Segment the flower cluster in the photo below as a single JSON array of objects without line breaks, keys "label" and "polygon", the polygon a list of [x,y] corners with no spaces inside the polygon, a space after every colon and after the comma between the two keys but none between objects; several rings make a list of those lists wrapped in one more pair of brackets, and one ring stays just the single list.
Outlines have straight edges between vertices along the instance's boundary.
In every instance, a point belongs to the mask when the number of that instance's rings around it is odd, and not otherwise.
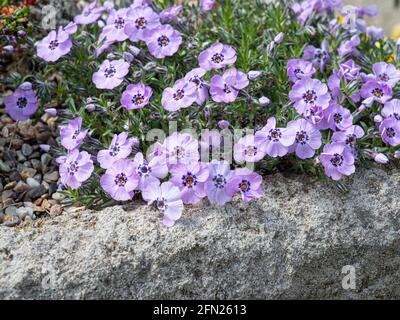
[{"label": "flower cluster", "polygon": [[[44,103],[56,98],[67,109],[59,114],[63,123],[60,132],[60,141],[65,151],[58,159],[63,187],[70,196],[84,200],[88,190],[103,200],[128,201],[139,195],[149,204],[153,204],[164,214],[163,223],[170,227],[181,217],[184,206],[198,204],[203,198],[223,206],[238,193],[246,203],[263,195],[263,174],[285,169],[305,171],[337,181],[352,174],[367,158],[383,164],[400,156],[400,128],[399,63],[400,43],[383,38],[381,29],[367,26],[363,17],[376,14],[373,8],[353,8],[350,14],[341,0],[279,1],[275,2],[245,1],[239,6],[230,6],[221,1],[201,0],[197,9],[194,4],[165,7],[163,1],[136,0],[127,8],[116,8],[111,1],[91,3],[70,23],[51,32],[37,44],[37,56],[50,63],[45,64],[34,86],[38,93],[46,93],[43,83],[49,74],[63,74],[51,96],[38,94]],[[32,85],[25,83],[5,100],[7,112],[15,119],[23,121],[36,112],[40,104]],[[48,114],[58,114],[55,108],[44,108]],[[247,23],[235,24],[236,18]],[[68,54],[69,59],[59,59]]]}]

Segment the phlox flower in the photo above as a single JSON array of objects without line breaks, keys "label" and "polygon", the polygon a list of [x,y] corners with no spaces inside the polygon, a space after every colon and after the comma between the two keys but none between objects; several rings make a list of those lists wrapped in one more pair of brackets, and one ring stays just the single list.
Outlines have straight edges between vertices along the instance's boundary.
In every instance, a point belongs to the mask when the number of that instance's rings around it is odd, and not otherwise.
[{"label": "phlox flower", "polygon": [[145,85],[141,83],[137,84],[132,84],[127,87],[123,93],[120,101],[123,106],[128,110],[139,109],[144,107],[148,104],[153,92],[151,87]]},{"label": "phlox flower", "polygon": [[400,100],[398,99],[393,99],[385,103],[384,107],[381,111],[381,113],[384,118],[388,118],[393,117],[397,120],[400,120]]},{"label": "phlox flower", "polygon": [[124,32],[129,36],[129,40],[134,41],[145,40],[145,31],[153,29],[160,25],[160,20],[157,14],[153,11],[151,7],[145,6],[147,7],[131,7],[127,14],[128,18],[126,22]]},{"label": "phlox flower", "polygon": [[104,39],[108,42],[121,42],[126,40],[130,37],[125,32],[125,27],[127,23],[128,15],[128,8],[125,8],[117,10],[111,10],[105,26],[104,27],[99,37],[100,41]]},{"label": "phlox flower", "polygon": [[102,187],[114,200],[121,201],[126,201],[132,199],[134,195],[134,191],[137,187],[139,182],[139,177],[135,170],[134,163],[130,160],[125,159],[121,159],[113,163],[113,165],[106,170],[105,174],[101,176],[100,183]]},{"label": "phlox flower", "polygon": [[229,103],[235,101],[239,93],[239,90],[243,89],[248,86],[249,82],[247,75],[239,71],[235,67],[230,69],[226,70],[222,76],[218,75],[214,75],[211,80],[210,85],[210,93],[214,101],[217,102]]},{"label": "phlox flower", "polygon": [[230,164],[226,161],[214,161],[209,164],[209,177],[206,183],[205,188],[207,196],[210,201],[218,203],[219,205],[223,205],[232,199],[232,195],[229,194],[227,187],[228,187],[227,183],[233,176],[233,172],[230,168]]},{"label": "phlox flower", "polygon": [[209,48],[200,53],[198,58],[200,67],[208,71],[212,69],[219,69],[224,67],[230,64],[235,64],[237,57],[235,49],[233,47],[218,42],[215,43]]},{"label": "phlox flower", "polygon": [[333,142],[337,142],[342,143],[348,146],[349,147],[355,147],[357,139],[361,139],[364,135],[364,131],[360,126],[356,125],[353,125],[341,131],[337,131],[333,133],[332,140]]},{"label": "phlox flower", "polygon": [[150,161],[146,160],[141,152],[138,152],[134,158],[134,163],[136,172],[140,178],[138,189],[143,190],[150,185],[154,185],[158,186],[160,184],[160,180],[166,177],[168,173],[168,168],[164,157],[158,156],[153,157]]},{"label": "phlox flower", "polygon": [[184,79],[179,79],[181,80],[176,81],[173,87],[164,89],[162,96],[161,103],[164,108],[168,111],[172,112],[180,110],[182,108],[186,108],[192,105],[196,101],[197,97],[197,86],[195,82],[188,81]]},{"label": "phlox flower", "polygon": [[354,157],[350,149],[345,144],[339,143],[332,143],[324,146],[323,152],[321,154],[319,158],[325,170],[326,175],[334,180],[340,180],[343,175],[349,176],[355,172]]},{"label": "phlox flower", "polygon": [[311,45],[307,46],[304,51],[303,54],[303,58],[304,60],[312,62],[315,68],[320,68],[322,72],[323,71],[324,71],[326,65],[330,63],[331,60],[328,49],[327,42],[328,41],[324,40],[321,45],[321,48],[317,48]]},{"label": "phlox flower", "polygon": [[247,168],[240,168],[235,170],[232,176],[229,180],[227,184],[227,192],[231,197],[238,192],[241,194],[243,201],[248,202],[256,198],[260,198],[263,194],[262,185],[262,177],[257,173],[252,171]]},{"label": "phlox flower", "polygon": [[157,209],[161,211],[164,215],[163,220],[163,224],[169,227],[173,226],[177,220],[181,217],[184,207],[181,198],[181,194],[177,186],[170,182],[165,182],[160,185],[156,186],[150,184],[146,189],[142,191],[142,196],[144,200],[149,204],[155,203]]},{"label": "phlox flower", "polygon": [[290,136],[294,137],[294,143],[289,147],[289,151],[294,152],[301,159],[306,159],[311,158],[315,155],[315,151],[321,147],[322,143],[322,138],[321,134],[319,130],[316,126],[304,119],[300,119],[289,122],[285,131],[284,132],[286,136]]},{"label": "phlox flower", "polygon": [[339,68],[341,76],[348,81],[351,81],[358,77],[361,69],[362,68],[353,61],[355,60],[350,59],[344,63],[340,64]]},{"label": "phlox flower", "polygon": [[60,131],[61,145],[68,150],[72,150],[78,147],[84,140],[89,130],[87,129],[82,130],[82,117],[78,117],[68,122],[66,126],[61,126]]},{"label": "phlox flower", "polygon": [[265,151],[262,143],[261,145],[260,140],[256,140],[254,135],[247,135],[244,137],[240,138],[238,142],[234,146],[234,158],[237,163],[249,162],[252,163],[257,162],[263,159],[265,155]]},{"label": "phlox flower", "polygon": [[288,153],[288,147],[292,145],[294,141],[294,137],[290,135],[285,136],[283,133],[285,129],[276,127],[276,118],[272,117],[268,119],[267,123],[261,130],[256,132],[255,136],[257,145],[260,145],[265,152],[267,154],[272,157],[282,157]]},{"label": "phlox flower", "polygon": [[160,19],[164,22],[168,20],[174,20],[181,12],[183,8],[183,6],[181,5],[177,5],[175,4],[170,7],[165,9],[161,11],[159,15]]},{"label": "phlox flower", "polygon": [[383,142],[392,146],[396,146],[400,145],[400,121],[398,120],[394,117],[390,117],[382,121],[379,127],[379,131]]},{"label": "phlox flower", "polygon": [[113,89],[118,86],[123,82],[124,78],[129,72],[129,63],[125,62],[125,61],[121,59],[119,60],[115,60],[111,61],[107,60],[103,61],[98,71],[93,74],[92,80],[98,89]]},{"label": "phlox flower", "polygon": [[328,91],[328,87],[320,81],[316,79],[305,78],[300,80],[295,83],[292,89],[289,93],[289,98],[294,104],[295,108],[299,114],[304,114],[305,110],[313,106],[327,107],[331,98]]},{"label": "phlox flower", "polygon": [[363,85],[360,92],[361,96],[365,99],[371,98],[375,101],[382,104],[386,103],[387,101],[391,99],[392,95],[392,90],[390,86],[385,82],[378,81],[374,80],[370,80]]},{"label": "phlox flower", "polygon": [[56,160],[60,165],[59,169],[61,181],[61,183],[73,189],[79,188],[85,180],[86,181],[90,177],[94,169],[93,161],[91,160],[91,156],[85,151],[78,152],[80,151],[77,149],[75,149],[66,156],[61,157]]},{"label": "phlox flower", "polygon": [[198,161],[200,156],[198,150],[198,141],[193,138],[190,134],[186,133],[181,133],[175,132],[166,138],[163,144],[164,151],[167,161],[168,166],[170,167],[176,164],[182,163],[185,164]]},{"label": "phlox flower", "polygon": [[97,160],[100,164],[103,169],[107,169],[111,167],[116,161],[127,158],[131,153],[134,140],[128,138],[128,132],[122,132],[122,133],[114,135],[110,145],[108,149],[99,151],[97,156]]},{"label": "phlox flower", "polygon": [[332,102],[329,107],[329,108],[325,110],[325,117],[327,124],[328,128],[335,131],[336,130],[343,130],[353,125],[353,117],[349,109],[343,107],[335,102]]},{"label": "phlox flower", "polygon": [[93,1],[89,5],[85,6],[81,14],[78,15],[74,18],[74,22],[78,24],[85,25],[93,23],[97,21],[101,16],[104,9],[103,7],[96,7],[97,3],[97,0]]},{"label": "phlox flower", "polygon": [[352,38],[341,43],[340,47],[338,49],[339,56],[342,58],[350,54],[358,52],[356,48],[360,43],[360,39],[358,35],[354,35]]},{"label": "phlox flower", "polygon": [[173,56],[178,50],[182,42],[182,38],[180,33],[174,29],[169,25],[162,25],[150,30],[146,30],[144,35],[147,46],[151,54],[155,57],[159,59],[164,58],[168,56]]},{"label": "phlox flower", "polygon": [[178,164],[172,167],[170,171],[171,173],[171,177],[170,181],[180,189],[181,195],[182,200],[184,204],[197,204],[200,200],[206,196],[205,185],[209,175],[209,170],[207,165],[201,162],[192,162],[187,164]]},{"label": "phlox flower", "polygon": [[72,43],[69,33],[65,31],[61,28],[56,32],[55,30],[51,31],[48,35],[37,44],[37,55],[44,60],[48,62],[55,62],[61,57],[69,53],[72,47]]},{"label": "phlox flower", "polygon": [[25,83],[27,90],[23,89],[22,85],[18,88],[10,95],[9,95],[4,98],[5,110],[9,114],[11,118],[17,121],[24,121],[28,119],[32,115],[36,112],[39,106],[39,102],[35,92],[32,90],[32,86],[29,82],[29,86]]},{"label": "phlox flower", "polygon": [[196,68],[187,73],[184,79],[189,82],[193,82],[196,85],[197,89],[196,104],[201,105],[209,98],[209,94],[208,89],[206,85],[206,82],[201,78],[205,75],[206,71],[204,69],[200,68]]},{"label": "phlox flower", "polygon": [[200,0],[200,3],[202,10],[207,12],[208,11],[212,10],[213,6],[214,6],[215,0]]},{"label": "phlox flower", "polygon": [[392,64],[390,63],[381,62],[373,64],[372,69],[376,80],[380,81],[385,82],[393,89],[400,80],[400,71],[396,69],[396,67]]},{"label": "phlox flower", "polygon": [[306,61],[301,59],[292,59],[288,61],[287,66],[287,72],[289,79],[293,82],[295,82],[301,79],[306,78],[311,78],[312,76],[316,71],[311,62]]}]

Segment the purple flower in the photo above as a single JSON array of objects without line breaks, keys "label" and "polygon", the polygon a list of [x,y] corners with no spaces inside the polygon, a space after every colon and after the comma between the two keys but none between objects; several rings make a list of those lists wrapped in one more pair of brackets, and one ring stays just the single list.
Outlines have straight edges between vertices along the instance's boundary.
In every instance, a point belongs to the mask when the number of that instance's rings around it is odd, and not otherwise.
[{"label": "purple flower", "polygon": [[53,108],[49,108],[44,110],[46,114],[50,116],[51,117],[53,117],[57,116],[57,109]]},{"label": "purple flower", "polygon": [[163,25],[151,30],[146,30],[145,35],[145,40],[148,48],[151,54],[155,57],[159,59],[164,58],[168,56],[173,56],[178,50],[182,42],[182,38],[180,33],[172,28],[170,25]]},{"label": "purple flower", "polygon": [[382,82],[374,80],[370,80],[363,85],[360,92],[361,96],[365,99],[371,98],[379,103],[383,104],[387,102],[392,96],[392,90],[390,86],[384,82]]},{"label": "purple flower", "polygon": [[308,108],[307,108],[303,114],[303,116],[306,120],[315,125],[320,124],[325,121],[324,117],[325,117],[324,111],[325,109],[319,106],[312,106]]},{"label": "purple flower", "polygon": [[234,158],[237,163],[241,163],[246,162],[252,163],[257,162],[264,158],[265,154],[265,150],[259,140],[256,140],[254,135],[247,135],[241,138],[234,146]]},{"label": "purple flower", "polygon": [[394,99],[385,103],[384,107],[381,111],[381,113],[384,118],[388,118],[393,117],[397,120],[400,120],[400,100],[398,99]]},{"label": "purple flower", "polygon": [[368,27],[367,28],[367,36],[371,38],[373,40],[380,40],[384,38],[384,30],[381,28],[379,28],[374,26],[370,26]]},{"label": "purple flower", "polygon": [[356,48],[360,43],[360,39],[358,35],[354,35],[351,39],[343,42],[338,49],[338,52],[340,57],[344,57],[352,53],[353,53],[357,52]]},{"label": "purple flower", "polygon": [[160,20],[157,14],[153,11],[151,7],[138,7],[132,8],[132,6],[129,10],[127,15],[128,17],[125,27],[125,32],[129,37],[130,41],[137,41],[141,40],[145,41],[145,31],[153,29],[160,25]]},{"label": "purple flower", "polygon": [[329,108],[325,110],[325,116],[327,123],[327,125],[330,129],[335,131],[336,129],[343,130],[344,130],[352,126],[353,122],[353,117],[349,109],[343,107],[335,102],[332,102],[329,107]]},{"label": "purple flower", "polygon": [[233,175],[233,171],[231,171],[229,163],[226,161],[214,161],[209,164],[209,177],[206,183],[205,188],[207,195],[208,199],[213,202],[223,205],[232,199],[232,196],[228,192],[228,187],[227,182],[231,179]]},{"label": "purple flower", "polygon": [[333,132],[332,141],[344,144],[352,148],[356,145],[356,141],[364,136],[364,131],[360,126],[356,125],[353,125],[341,131]]},{"label": "purple flower", "polygon": [[215,0],[200,0],[200,4],[202,8],[203,11],[208,11],[212,10],[213,6],[214,6]]},{"label": "purple flower", "polygon": [[292,102],[294,102],[294,106],[299,114],[303,114],[307,109],[313,106],[327,107],[331,98],[328,91],[328,87],[320,81],[315,79],[306,78],[300,80],[295,83],[292,89],[289,94],[289,97]]},{"label": "purple flower", "polygon": [[134,195],[134,191],[137,187],[139,182],[139,177],[136,172],[134,163],[131,161],[126,159],[122,159],[113,163],[113,165],[106,170],[105,174],[101,176],[100,183],[102,187],[114,200],[121,201],[126,201],[132,199]]},{"label": "purple flower", "polygon": [[76,149],[72,151],[66,156],[58,159],[57,160],[60,164],[59,170],[61,179],[61,183],[73,189],[79,188],[85,180],[86,181],[90,177],[94,169],[94,166],[90,155],[85,151],[80,152]]},{"label": "purple flower", "polygon": [[197,89],[197,94],[196,101],[195,101],[198,105],[202,105],[209,97],[208,87],[207,89],[206,82],[201,78],[205,75],[206,71],[201,68],[197,68],[187,73],[184,79],[187,81],[193,82],[196,85]]},{"label": "purple flower", "polygon": [[351,81],[358,77],[361,69],[361,67],[355,63],[352,59],[350,59],[344,63],[340,64],[340,73],[347,81]]},{"label": "purple flower", "polygon": [[168,168],[166,164],[165,158],[161,156],[157,156],[153,157],[149,162],[144,158],[143,154],[139,152],[135,156],[134,161],[136,173],[140,176],[140,180],[138,188],[140,190],[144,190],[147,186],[152,185],[159,186],[160,180],[166,177],[168,173]]},{"label": "purple flower", "polygon": [[130,7],[131,8],[141,7],[145,7],[150,5],[152,4],[152,0],[134,0]]},{"label": "purple flower", "polygon": [[162,21],[173,20],[180,14],[183,8],[183,6],[181,5],[174,5],[170,7],[165,9],[160,12],[159,16]]},{"label": "purple flower", "polygon": [[209,172],[208,167],[206,164],[199,162],[193,162],[185,165],[181,164],[174,166],[171,170],[171,177],[170,182],[179,187],[181,193],[181,197],[184,204],[197,204],[200,200],[206,196],[205,184],[209,176]]},{"label": "purple flower", "polygon": [[385,164],[389,163],[389,160],[385,154],[381,153],[374,153],[373,155],[374,161],[380,164]]},{"label": "purple flower", "polygon": [[229,103],[235,101],[239,93],[239,90],[243,89],[249,85],[249,81],[246,74],[236,70],[236,68],[232,68],[227,70],[226,70],[222,76],[218,75],[214,75],[211,80],[210,87],[210,92],[212,99],[216,102],[220,102]]},{"label": "purple flower", "polygon": [[62,126],[60,129],[61,144],[68,150],[72,150],[78,147],[84,140],[88,132],[88,129],[82,130],[82,119],[81,117],[77,117],[69,122],[66,126]]},{"label": "purple flower", "polygon": [[334,70],[332,75],[328,78],[328,86],[332,94],[333,99],[340,100],[342,99],[344,95],[343,94],[341,90],[341,77],[342,77],[341,73],[336,70]]},{"label": "purple flower", "polygon": [[163,145],[165,154],[167,159],[167,163],[169,167],[176,164],[180,163],[187,164],[194,161],[198,161],[200,156],[198,150],[198,141],[194,139],[190,134],[186,133],[181,133],[175,132],[166,138]]},{"label": "purple flower", "polygon": [[349,148],[345,145],[341,143],[326,144],[319,158],[321,162],[324,167],[326,175],[334,180],[340,180],[343,175],[349,176],[355,172],[354,157],[352,153]]},{"label": "purple flower", "polygon": [[176,81],[173,87],[164,89],[161,102],[162,106],[167,110],[171,112],[177,111],[182,108],[186,108],[192,105],[196,101],[197,97],[197,86],[195,82],[188,81],[184,79],[179,79],[181,80]]},{"label": "purple flower", "polygon": [[99,37],[100,41],[104,39],[108,42],[119,42],[127,40],[129,36],[125,32],[125,27],[127,23],[128,15],[128,8],[124,8],[119,10],[112,10],[107,20],[107,24],[103,29]]},{"label": "purple flower", "polygon": [[215,43],[209,48],[200,53],[198,58],[200,67],[206,70],[219,69],[224,67],[230,64],[234,64],[237,58],[235,49],[232,47],[218,42]]},{"label": "purple flower", "polygon": [[43,39],[37,44],[37,55],[44,60],[48,62],[55,62],[61,57],[69,53],[72,47],[72,42],[69,37],[69,34],[60,28],[57,32],[53,30]]},{"label": "purple flower", "polygon": [[311,78],[312,76],[316,71],[311,62],[306,61],[301,59],[292,59],[288,61],[287,66],[287,72],[288,76],[292,82],[295,82],[301,79],[306,78]]},{"label": "purple flower", "polygon": [[382,121],[379,127],[379,131],[383,142],[392,146],[396,146],[400,145],[400,121],[393,117],[389,117]]},{"label": "purple flower", "polygon": [[93,74],[92,80],[98,89],[113,89],[118,86],[123,82],[124,78],[129,72],[129,63],[128,63],[121,59],[122,60],[115,60],[111,61],[107,60],[103,61],[98,71]]},{"label": "purple flower", "polygon": [[228,182],[227,192],[231,196],[238,192],[241,194],[243,201],[248,202],[256,198],[260,198],[263,194],[262,185],[262,177],[258,174],[252,171],[247,168],[240,168],[235,170],[233,176]]},{"label": "purple flower", "polygon": [[385,82],[392,88],[394,88],[399,81],[400,79],[400,71],[396,69],[396,68],[393,64],[382,62],[377,63],[373,64],[372,69],[374,74],[376,78],[376,80]]},{"label": "purple flower", "polygon": [[280,128],[276,128],[276,118],[272,117],[268,119],[266,126],[265,125],[261,130],[256,132],[255,136],[257,145],[261,145],[266,154],[272,157],[282,157],[288,153],[288,146],[292,145],[294,141],[294,137],[289,136],[283,136],[284,129]]},{"label": "purple flower", "polygon": [[149,185],[142,193],[143,199],[148,202],[149,205],[155,202],[157,209],[164,213],[163,224],[171,228],[175,223],[181,216],[184,208],[180,193],[179,188],[170,182],[164,182],[159,186]]},{"label": "purple flower", "polygon": [[78,28],[77,24],[75,22],[71,22],[66,25],[66,26],[61,29],[66,32],[70,35],[74,34],[74,32],[75,34]]},{"label": "purple flower", "polygon": [[110,145],[108,149],[99,151],[97,156],[97,160],[100,164],[103,169],[107,169],[111,167],[116,161],[127,158],[131,154],[132,150],[133,140],[128,138],[128,132],[123,132],[118,135],[115,134]]},{"label": "purple flower", "polygon": [[289,122],[285,131],[284,132],[284,136],[290,136],[293,138],[284,140],[284,144],[287,141],[292,141],[294,136],[294,143],[290,146],[289,150],[297,155],[301,159],[305,159],[312,158],[315,154],[315,150],[317,150],[321,147],[322,143],[322,137],[320,132],[316,126],[309,122],[303,119],[293,121]]},{"label": "purple flower", "polygon": [[[16,121],[24,121],[28,119],[32,115],[36,112],[39,106],[39,102],[37,98],[36,93],[31,89],[25,90],[21,87],[17,88],[13,94],[9,95],[4,98],[5,109],[12,119]],[[32,87],[30,83],[30,87]]]},{"label": "purple flower", "polygon": [[326,64],[330,63],[330,57],[329,52],[327,46],[327,42],[328,41],[324,40],[321,45],[321,48],[317,48],[311,45],[306,47],[303,54],[303,59],[312,62],[315,68],[320,68],[322,72],[323,71],[324,71]]},{"label": "purple flower", "polygon": [[151,87],[145,85],[141,83],[137,84],[133,84],[129,85],[123,93],[120,101],[123,106],[128,110],[139,109],[144,107],[148,104],[153,92]]},{"label": "purple flower", "polygon": [[85,7],[80,15],[78,15],[74,18],[74,22],[78,24],[85,25],[93,23],[98,20],[101,16],[104,9],[102,7],[98,8],[96,8],[97,0],[91,3]]}]

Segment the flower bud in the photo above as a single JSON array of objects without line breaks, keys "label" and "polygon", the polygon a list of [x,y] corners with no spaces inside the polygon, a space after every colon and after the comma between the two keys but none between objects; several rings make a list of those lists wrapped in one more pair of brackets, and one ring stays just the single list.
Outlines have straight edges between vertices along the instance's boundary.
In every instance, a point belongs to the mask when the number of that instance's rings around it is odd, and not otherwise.
[{"label": "flower bud", "polygon": [[132,45],[131,45],[129,46],[128,47],[128,48],[134,56],[136,56],[140,54],[141,50],[138,48]]},{"label": "flower bud", "polygon": [[375,162],[382,164],[386,164],[390,161],[389,160],[385,154],[381,153],[375,153],[373,154]]},{"label": "flower bud", "polygon": [[86,111],[91,112],[95,111],[96,107],[94,104],[90,103],[86,105],[85,108]]},{"label": "flower bud", "polygon": [[400,159],[400,150],[398,150],[394,152],[394,156],[396,159]]},{"label": "flower bud", "polygon": [[132,62],[134,60],[134,56],[130,53],[128,52],[124,52],[123,56],[126,61],[128,62]]},{"label": "flower bud", "polygon": [[282,42],[284,35],[284,34],[285,33],[281,32],[274,38],[274,42],[277,44],[280,44]]},{"label": "flower bud", "polygon": [[32,90],[32,83],[30,82],[26,82],[22,83],[19,87],[19,89],[26,90],[24,91]]},{"label": "flower bud", "polygon": [[378,114],[374,116],[374,122],[377,123],[381,123],[383,121],[383,117],[380,115]]},{"label": "flower bud", "polygon": [[265,106],[269,105],[271,101],[270,100],[270,99],[264,96],[260,98],[259,99],[259,103],[261,106]]},{"label": "flower bud", "polygon": [[260,71],[249,71],[247,75],[250,81],[251,80],[255,80],[261,76],[262,74],[262,72]]},{"label": "flower bud", "polygon": [[39,146],[42,151],[47,152],[50,150],[50,145],[44,144],[40,144]]},{"label": "flower bud", "polygon": [[228,121],[224,120],[221,120],[218,122],[218,126],[220,129],[224,129],[229,128],[230,124]]},{"label": "flower bud", "polygon": [[54,117],[57,115],[57,110],[54,108],[47,108],[49,109],[45,109],[45,111],[49,116]]}]

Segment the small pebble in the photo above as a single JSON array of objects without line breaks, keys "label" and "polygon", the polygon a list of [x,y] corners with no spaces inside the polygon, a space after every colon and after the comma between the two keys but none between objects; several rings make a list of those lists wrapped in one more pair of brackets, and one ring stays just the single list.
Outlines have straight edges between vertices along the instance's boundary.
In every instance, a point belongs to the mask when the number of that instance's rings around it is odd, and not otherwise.
[{"label": "small pebble", "polygon": [[4,214],[1,210],[0,212],[0,224],[3,222],[4,218]]},{"label": "small pebble", "polygon": [[41,163],[46,166],[48,166],[50,163],[52,159],[50,155],[47,153],[45,153],[41,155]]},{"label": "small pebble", "polygon": [[4,162],[2,161],[4,160],[0,160],[0,171],[7,173],[11,171],[11,167]]},{"label": "small pebble", "polygon": [[54,205],[50,208],[50,209],[49,213],[51,217],[59,216],[62,212],[63,211],[62,207],[58,204]]},{"label": "small pebble", "polygon": [[25,180],[29,177],[31,177],[35,176],[35,175],[37,171],[38,170],[36,170],[32,168],[24,168],[20,173],[22,178]]},{"label": "small pebble", "polygon": [[26,180],[27,184],[32,188],[34,188],[40,186],[40,183],[38,181],[31,177],[28,177]]},{"label": "small pebble", "polygon": [[19,149],[17,152],[17,158],[18,162],[25,162],[27,159],[22,153]]},{"label": "small pebble", "polygon": [[9,178],[12,182],[13,181],[19,182],[22,178],[19,172],[18,171],[14,171],[10,173]]},{"label": "small pebble", "polygon": [[11,207],[7,207],[5,210],[5,214],[8,215],[15,216],[16,214],[17,207],[13,206],[9,206]]},{"label": "small pebble", "polygon": [[23,143],[22,148],[21,150],[23,155],[26,156],[26,157],[31,155],[33,151],[32,147],[28,144],[24,144]]},{"label": "small pebble", "polygon": [[4,189],[7,190],[13,189],[17,184],[17,183],[16,181],[13,181],[9,182],[9,183],[5,185]]},{"label": "small pebble", "polygon": [[33,159],[29,162],[31,162],[33,168],[39,171],[40,170],[42,169],[42,165],[40,160],[36,159]]},{"label": "small pebble", "polygon": [[[3,226],[9,227],[13,227],[19,225],[21,223],[21,219],[20,221],[19,217],[13,217],[13,219],[5,221],[7,220],[5,219],[4,221],[6,222],[3,222]],[[6,216],[7,218],[7,215]]]},{"label": "small pebble", "polygon": [[0,181],[0,192],[3,191],[3,187],[4,188],[2,183]]},{"label": "small pebble", "polygon": [[13,190],[18,193],[22,193],[28,191],[30,188],[30,186],[22,181],[19,181],[17,185],[15,186]]},{"label": "small pebble", "polygon": [[60,201],[64,199],[65,199],[65,195],[61,193],[57,192],[52,194],[52,198],[55,200]]},{"label": "small pebble", "polygon": [[59,174],[58,171],[54,171],[50,173],[46,173],[43,178],[46,182],[57,182],[59,178]]},{"label": "small pebble", "polygon": [[26,194],[24,198],[24,199],[29,200],[27,199],[33,200],[38,198],[43,195],[46,191],[46,190],[41,184],[40,186],[30,189]]}]

